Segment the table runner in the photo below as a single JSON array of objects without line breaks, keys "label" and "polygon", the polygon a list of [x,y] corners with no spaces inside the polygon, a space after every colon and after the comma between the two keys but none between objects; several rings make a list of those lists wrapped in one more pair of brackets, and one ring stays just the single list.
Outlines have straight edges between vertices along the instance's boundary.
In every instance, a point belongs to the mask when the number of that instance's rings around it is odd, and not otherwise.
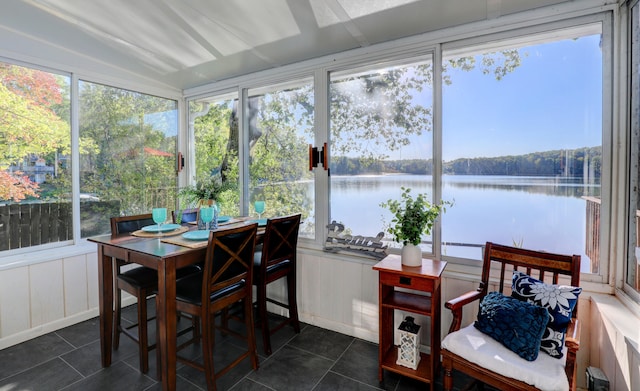
[{"label": "table runner", "polygon": [[202,248],[208,246],[208,240],[194,240],[186,239],[180,235],[178,236],[170,237],[161,239],[162,242],[178,245],[191,248]]},{"label": "table runner", "polygon": [[[208,246],[208,240],[194,240],[186,239],[181,235],[178,236],[174,236],[163,238],[162,237],[161,241],[167,243],[183,246],[190,248],[202,248]],[[246,220],[242,218],[235,218],[228,221],[219,225],[238,225],[246,223]],[[265,229],[264,227],[259,227],[257,231],[258,236],[260,241],[260,237],[264,235]],[[231,227],[223,227],[226,228],[233,228]]]}]

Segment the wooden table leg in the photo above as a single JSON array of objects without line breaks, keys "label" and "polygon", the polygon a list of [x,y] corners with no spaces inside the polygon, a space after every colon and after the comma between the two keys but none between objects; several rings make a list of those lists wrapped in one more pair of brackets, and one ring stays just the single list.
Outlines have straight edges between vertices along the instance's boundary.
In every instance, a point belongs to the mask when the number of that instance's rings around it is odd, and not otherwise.
[{"label": "wooden table leg", "polygon": [[100,325],[100,342],[102,366],[109,367],[111,363],[112,353],[113,319],[113,286],[114,282],[113,275],[113,261],[112,257],[104,255],[104,246],[98,245],[98,265],[99,299]]},{"label": "wooden table leg", "polygon": [[158,268],[157,320],[158,324],[158,349],[157,354],[160,354],[161,360],[160,378],[162,379],[162,390],[176,390],[176,362],[177,326],[176,321],[177,317],[176,310],[176,270],[174,260],[168,259]]}]

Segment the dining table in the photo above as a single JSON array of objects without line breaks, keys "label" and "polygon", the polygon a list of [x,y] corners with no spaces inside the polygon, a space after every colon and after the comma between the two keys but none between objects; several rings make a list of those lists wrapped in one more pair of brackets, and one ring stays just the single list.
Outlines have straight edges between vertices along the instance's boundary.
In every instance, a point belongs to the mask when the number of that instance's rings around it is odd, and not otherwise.
[{"label": "dining table", "polygon": [[[181,236],[186,232],[192,232],[198,228],[194,225],[184,224],[175,232],[164,232],[152,233],[142,230],[120,235],[108,234],[90,237],[88,241],[97,243],[97,258],[98,264],[100,343],[102,367],[111,366],[112,355],[115,258],[129,263],[148,267],[157,271],[158,289],[156,297],[157,353],[160,357],[160,366],[158,374],[163,390],[176,390],[177,334],[176,289],[176,269],[204,261],[209,240],[190,240]],[[238,217],[220,225],[218,229],[223,229],[254,222],[249,218]],[[256,241],[260,240],[264,234],[264,226],[260,223]]]}]

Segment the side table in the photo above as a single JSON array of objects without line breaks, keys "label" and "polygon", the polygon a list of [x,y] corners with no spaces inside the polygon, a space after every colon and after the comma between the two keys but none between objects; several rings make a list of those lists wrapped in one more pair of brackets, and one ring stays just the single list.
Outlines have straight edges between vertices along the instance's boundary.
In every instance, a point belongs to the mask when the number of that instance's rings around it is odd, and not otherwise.
[{"label": "side table", "polygon": [[[399,255],[392,254],[387,256],[372,268],[379,272],[379,381],[383,381],[383,371],[388,370],[427,383],[432,383],[439,371],[440,359],[441,328],[440,324],[441,290],[441,276],[446,266],[447,262],[423,258],[421,266],[411,267],[403,266]],[[398,353],[398,347],[394,345],[394,310],[414,313],[430,317],[430,354],[420,353],[421,359],[416,370],[396,364]],[[395,288],[406,288],[402,291]],[[427,295],[418,292],[428,293]]]}]

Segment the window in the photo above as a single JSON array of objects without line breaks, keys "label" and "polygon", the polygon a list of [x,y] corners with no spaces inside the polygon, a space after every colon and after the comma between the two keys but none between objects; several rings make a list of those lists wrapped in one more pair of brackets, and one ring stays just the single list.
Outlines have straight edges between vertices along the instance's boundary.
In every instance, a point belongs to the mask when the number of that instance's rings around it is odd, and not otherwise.
[{"label": "window", "polygon": [[[429,199],[434,199],[432,175],[433,137],[432,127],[433,73],[431,56],[399,64],[371,66],[362,69],[334,72],[330,73],[330,135],[331,139],[330,180],[330,219],[344,226],[343,234],[358,235],[374,237],[386,228],[392,217],[390,212],[382,209],[380,203],[400,198],[401,187],[410,188],[412,194],[427,193]],[[428,252],[432,251],[431,238],[424,237],[421,247]]]},{"label": "window", "polygon": [[[303,79],[280,84],[276,84],[263,88],[249,89],[244,118],[240,115],[240,106],[237,93],[196,98],[189,101],[189,123],[195,146],[196,186],[212,177],[221,182],[233,184],[233,190],[224,192],[218,201],[224,215],[246,215],[265,218],[298,213],[302,213],[301,237],[315,239],[315,214],[313,173],[308,169],[308,146],[313,140],[314,103],[313,96],[313,83],[311,79]],[[258,214],[254,208],[255,201],[264,201],[264,212]],[[240,176],[243,156],[247,156],[248,172]],[[244,205],[239,204],[243,188],[245,192]],[[246,183],[242,183],[241,176]]]},{"label": "window", "polygon": [[600,226],[601,182],[604,128],[603,113],[603,30],[600,22],[572,28],[554,30],[550,33],[443,50],[443,158],[442,197],[456,202],[442,218],[442,254],[446,256],[481,260],[481,246],[487,241],[553,252],[582,255],[582,272],[600,273]]},{"label": "window", "polygon": [[[193,135],[195,148],[195,186],[199,187],[211,181],[227,185],[216,201],[222,215],[236,216],[240,214],[239,203],[238,178],[239,170],[239,138],[238,101],[236,93],[225,96],[216,96],[196,99],[189,102],[189,132]],[[184,204],[185,200],[181,200],[181,208],[198,206]]]},{"label": "window", "polygon": [[52,243],[59,243],[73,239],[71,198],[71,140],[70,117],[70,77],[31,68],[0,62],[0,251],[24,248]]},{"label": "window", "polygon": [[85,81],[80,81],[79,88],[80,189],[81,197],[81,225],[83,237],[110,232],[109,216],[149,213],[153,207],[166,207],[170,210],[174,210],[176,193],[176,180],[175,159],[177,136],[177,101]]},{"label": "window", "polygon": [[[481,260],[482,246],[486,241],[583,256],[582,272],[596,274],[587,279],[595,281],[608,274],[608,248],[615,234],[600,228],[610,226],[609,204],[613,190],[610,185],[612,136],[611,103],[611,17],[605,13],[445,43],[440,47],[417,48],[414,42],[404,53],[400,48],[328,61],[315,68],[315,78],[280,82],[290,69],[265,76],[253,75],[237,85],[221,83],[216,88],[234,88],[242,92],[226,98],[223,106],[232,113],[238,105],[242,110],[237,155],[240,213],[258,216],[252,204],[257,200],[267,201],[264,217],[301,211],[306,225],[300,234],[316,241],[304,241],[309,245],[321,245],[328,229],[319,222],[327,222],[334,233],[372,237],[387,229],[393,216],[380,204],[401,197],[402,187],[411,189],[411,194],[425,194],[434,203],[451,201],[430,234],[422,237],[421,249],[450,261],[473,264]],[[308,144],[316,145],[326,139],[329,146],[329,172],[308,170]],[[232,139],[222,138],[209,160],[228,153],[224,145],[235,145]],[[385,231],[386,244],[399,247]],[[313,85],[327,85],[326,91],[314,91]],[[223,115],[222,123],[234,122],[233,116]]]},{"label": "window", "polygon": [[248,201],[251,206],[248,211],[250,215],[257,217],[254,205],[255,201],[265,201],[264,217],[302,213],[300,237],[315,239],[315,206],[313,174],[309,169],[308,158],[308,146],[313,142],[314,106],[313,79],[304,79],[257,89],[249,89],[248,94],[249,174],[249,190]]},{"label": "window", "polygon": [[637,94],[640,90],[640,6],[637,2],[631,7],[630,18],[630,54],[631,58],[630,65],[630,115],[631,121],[630,125],[631,155],[630,162],[631,166],[630,185],[631,192],[630,196],[629,221],[629,238],[628,251],[625,274],[625,284],[637,293],[640,289],[640,192],[639,188],[640,184],[640,98]]}]

